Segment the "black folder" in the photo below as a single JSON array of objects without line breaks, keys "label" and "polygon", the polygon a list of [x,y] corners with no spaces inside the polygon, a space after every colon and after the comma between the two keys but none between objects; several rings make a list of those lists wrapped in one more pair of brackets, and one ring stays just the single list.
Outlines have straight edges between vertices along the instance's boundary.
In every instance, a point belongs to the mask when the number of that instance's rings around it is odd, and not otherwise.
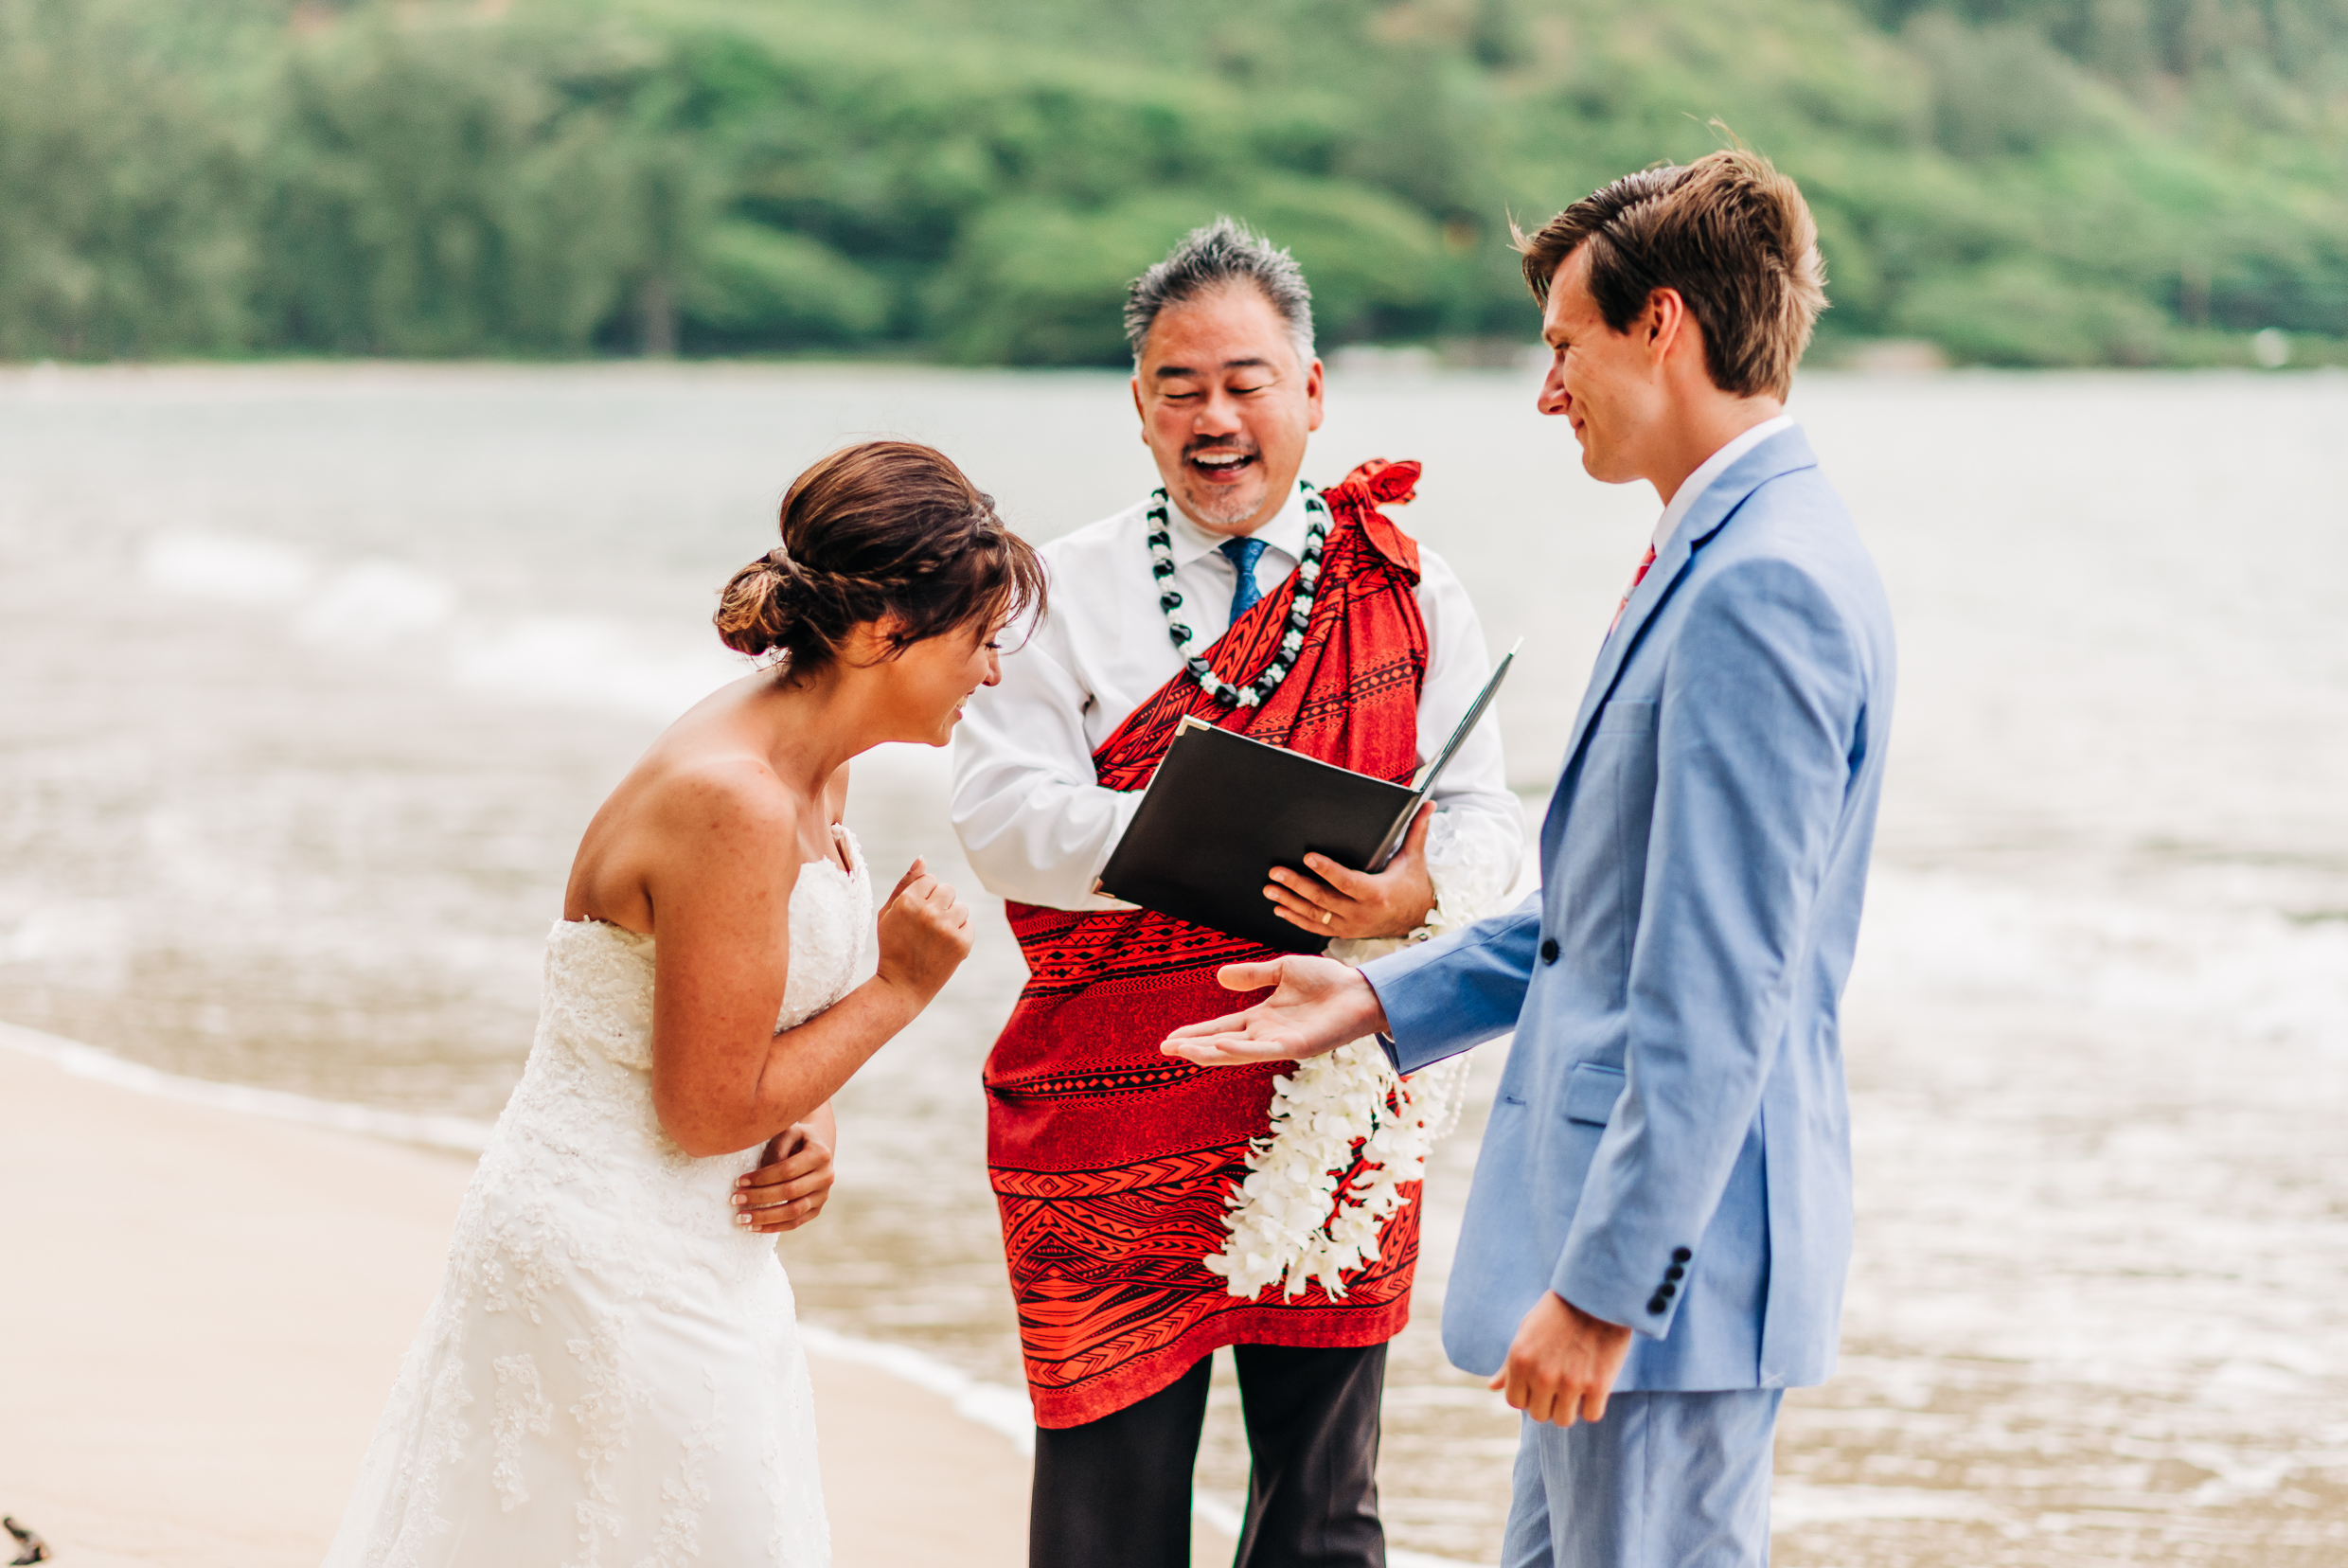
[{"label": "black folder", "polygon": [[1314,851],[1352,869],[1382,870],[1451,757],[1489,706],[1516,654],[1509,650],[1445,746],[1412,787],[1375,778],[1189,718],[1183,720],[1130,824],[1095,883],[1101,894],[1285,952],[1319,954],[1329,943],[1281,918],[1262,892],[1275,864],[1302,870],[1304,854]]}]

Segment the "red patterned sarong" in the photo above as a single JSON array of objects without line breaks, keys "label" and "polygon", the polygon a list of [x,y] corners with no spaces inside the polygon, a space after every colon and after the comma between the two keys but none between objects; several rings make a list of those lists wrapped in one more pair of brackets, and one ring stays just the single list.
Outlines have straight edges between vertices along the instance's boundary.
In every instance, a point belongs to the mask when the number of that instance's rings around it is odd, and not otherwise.
[{"label": "red patterned sarong", "polygon": [[[1221,1345],[1357,1346],[1386,1342],[1404,1327],[1419,1239],[1416,1184],[1381,1234],[1378,1259],[1344,1280],[1344,1295],[1333,1301],[1316,1281],[1292,1299],[1275,1283],[1254,1300],[1237,1298],[1201,1262],[1224,1247],[1226,1198],[1244,1178],[1248,1140],[1267,1135],[1272,1080],[1288,1064],[1202,1069],[1159,1052],[1167,1032],[1260,1000],[1223,989],[1215,978],[1220,965],[1274,957],[1269,949],[1149,911],[1078,913],[1012,902],[1006,910],[1031,978],[987,1062],[990,1173],[1001,1211],[1027,1375],[1040,1426],[1062,1429],[1097,1419],[1160,1391]],[[1214,702],[1184,672],[1146,701],[1094,753],[1098,782],[1117,791],[1144,789],[1185,714],[1374,776],[1407,784],[1417,764],[1417,705],[1429,654],[1416,596],[1417,546],[1375,508],[1411,499],[1418,464],[1371,462],[1323,493],[1332,515],[1312,612],[1296,664],[1272,698],[1254,710]],[[1224,680],[1244,687],[1272,660],[1289,614],[1293,579],[1244,614],[1209,652]]]}]

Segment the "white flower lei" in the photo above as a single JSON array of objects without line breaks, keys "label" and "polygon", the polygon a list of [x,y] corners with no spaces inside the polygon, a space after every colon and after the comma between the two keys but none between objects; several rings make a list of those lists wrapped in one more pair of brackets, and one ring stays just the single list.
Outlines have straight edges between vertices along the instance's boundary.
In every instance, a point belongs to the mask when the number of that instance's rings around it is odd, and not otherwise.
[{"label": "white flower lei", "polygon": [[1316,1278],[1333,1299],[1346,1293],[1343,1274],[1377,1260],[1381,1227],[1404,1203],[1400,1185],[1422,1179],[1427,1156],[1456,1114],[1457,1085],[1464,1073],[1465,1058],[1407,1078],[1399,1078],[1376,1040],[1363,1040],[1299,1064],[1293,1075],[1275,1080],[1269,1137],[1252,1141],[1246,1160],[1250,1174],[1227,1201],[1225,1249],[1202,1261],[1208,1272],[1226,1276],[1229,1294],[1251,1299],[1277,1281],[1291,1298]]},{"label": "white flower lei", "polygon": [[[1377,1040],[1362,1040],[1298,1064],[1293,1074],[1274,1081],[1269,1135],[1250,1142],[1246,1179],[1226,1199],[1226,1246],[1202,1261],[1206,1271],[1226,1277],[1229,1294],[1252,1299],[1276,1282],[1291,1299],[1317,1278],[1332,1299],[1345,1294],[1343,1274],[1376,1260],[1381,1227],[1403,1204],[1400,1185],[1422,1179],[1432,1147],[1457,1123],[1469,1064],[1465,1054],[1406,1078],[1399,1077]],[[1413,942],[1474,922],[1496,901],[1509,878],[1509,866],[1477,864],[1475,848],[1458,841],[1440,813],[1430,833],[1429,861],[1438,900]],[[1335,943],[1330,954],[1355,966],[1405,944],[1397,940]]]}]

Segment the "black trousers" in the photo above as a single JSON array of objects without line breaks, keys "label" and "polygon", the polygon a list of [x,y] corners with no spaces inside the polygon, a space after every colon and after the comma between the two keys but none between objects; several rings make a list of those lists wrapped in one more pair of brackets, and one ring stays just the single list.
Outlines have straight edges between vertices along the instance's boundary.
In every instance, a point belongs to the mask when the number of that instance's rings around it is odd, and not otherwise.
[{"label": "black trousers", "polygon": [[[1234,1568],[1385,1568],[1385,1543],[1378,1513],[1376,1477],[1386,1345],[1356,1349],[1240,1345],[1233,1347],[1251,1456],[1250,1495]],[[1154,1396],[1091,1423],[1037,1433],[1029,1548],[1030,1568],[1189,1568],[1193,1471],[1208,1398],[1211,1357]]]}]

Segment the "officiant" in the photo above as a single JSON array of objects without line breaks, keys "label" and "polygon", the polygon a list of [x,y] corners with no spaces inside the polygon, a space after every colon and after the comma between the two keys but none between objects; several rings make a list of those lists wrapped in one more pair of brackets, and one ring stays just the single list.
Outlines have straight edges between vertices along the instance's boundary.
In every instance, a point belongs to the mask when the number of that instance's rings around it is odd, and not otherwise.
[{"label": "officiant", "polygon": [[[1252,942],[1096,896],[1094,885],[1185,715],[1404,785],[1467,715],[1491,667],[1475,610],[1453,572],[1382,511],[1412,498],[1417,464],[1368,461],[1325,490],[1299,478],[1325,401],[1306,279],[1289,254],[1227,218],[1194,232],[1129,289],[1133,401],[1163,488],[1043,547],[1053,587],[1049,618],[1005,634],[1001,685],[975,693],[954,740],[953,820],[972,867],[1004,899],[1031,978],[987,1063],[990,1161],[1038,1426],[1030,1559],[1056,1568],[1187,1568],[1191,1478],[1214,1349],[1233,1345],[1253,1463],[1239,1565],[1384,1563],[1374,1478],[1386,1345],[1405,1325],[1418,1241],[1418,1177],[1443,1098],[1429,1083],[1396,1080],[1376,1046],[1278,1088],[1282,1070],[1203,1072],[1158,1052],[1169,1028],[1230,1011],[1217,969],[1268,953]],[[1319,859],[1271,873],[1263,892],[1288,923],[1357,961],[1493,911],[1522,857],[1522,816],[1506,785],[1496,719],[1473,730],[1392,863],[1374,876]],[[1329,1114],[1380,1139],[1333,1177],[1280,1156]]]}]

